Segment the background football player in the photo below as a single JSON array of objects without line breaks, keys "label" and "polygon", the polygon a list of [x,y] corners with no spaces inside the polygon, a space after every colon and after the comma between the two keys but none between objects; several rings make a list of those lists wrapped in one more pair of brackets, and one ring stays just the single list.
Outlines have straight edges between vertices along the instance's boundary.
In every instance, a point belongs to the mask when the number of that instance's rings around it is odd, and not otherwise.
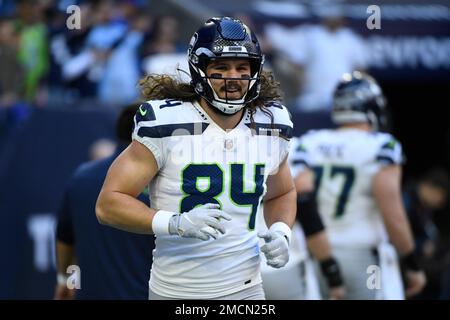
[{"label": "background football player", "polygon": [[413,253],[414,243],[401,198],[401,167],[403,160],[401,144],[390,134],[377,131],[384,118],[385,100],[380,87],[372,77],[364,73],[356,71],[350,74],[345,74],[335,90],[332,117],[338,128],[334,130],[324,130],[310,131],[299,139],[294,157],[299,171],[295,181],[315,179],[314,188],[308,191],[314,192],[318,207],[331,241],[333,252],[341,265],[348,299],[402,299],[404,295],[395,251],[389,243],[393,244],[399,255],[405,270],[407,296],[417,294],[425,284],[424,274],[420,269]]}]

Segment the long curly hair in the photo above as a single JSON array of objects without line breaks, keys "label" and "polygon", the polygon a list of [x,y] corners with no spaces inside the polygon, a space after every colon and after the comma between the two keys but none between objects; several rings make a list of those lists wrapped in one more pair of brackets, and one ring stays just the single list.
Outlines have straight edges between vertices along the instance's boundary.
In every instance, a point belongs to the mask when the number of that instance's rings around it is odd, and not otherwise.
[{"label": "long curly hair", "polygon": [[[191,102],[199,99],[199,95],[195,92],[193,87],[189,83],[183,82],[178,78],[167,75],[151,74],[146,76],[139,81],[139,85],[142,95],[145,100],[152,100],[175,99],[181,101],[187,101]],[[259,96],[254,100],[245,106],[250,110],[252,128],[255,128],[253,117],[258,107],[259,109],[270,117],[272,125],[274,120],[273,115],[270,109],[270,104],[274,102],[281,102],[283,98],[283,94],[280,87],[280,83],[276,81],[272,72],[270,71],[263,71],[261,74],[261,87]]]}]

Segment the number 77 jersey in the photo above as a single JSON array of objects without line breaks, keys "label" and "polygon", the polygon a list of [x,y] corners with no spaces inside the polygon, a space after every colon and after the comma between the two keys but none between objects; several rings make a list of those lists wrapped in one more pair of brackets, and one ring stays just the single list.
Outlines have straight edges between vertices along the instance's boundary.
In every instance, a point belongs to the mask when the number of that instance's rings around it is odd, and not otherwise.
[{"label": "number 77 jersey", "polygon": [[293,174],[303,170],[307,167],[313,170],[315,179],[316,197],[320,214],[327,229],[331,243],[334,245],[367,248],[376,246],[380,242],[386,239],[386,232],[372,192],[373,178],[384,165],[400,165],[403,161],[401,144],[389,134],[376,132],[367,132],[355,129],[338,129],[336,130],[317,130],[308,132],[292,144],[289,160]]},{"label": "number 77 jersey", "polygon": [[270,109],[274,117],[273,128],[269,117],[258,109],[253,115],[253,126],[250,112],[246,109],[240,123],[232,130],[224,131],[211,119],[198,103],[182,102],[171,100],[149,101],[141,106],[136,115],[133,139],[145,145],[155,156],[159,171],[149,186],[151,207],[176,212],[186,212],[204,203],[215,203],[220,205],[222,210],[231,215],[232,220],[223,222],[227,232],[215,240],[204,241],[176,236],[165,236],[157,237],[150,283],[151,290],[163,296],[174,298],[190,297],[194,299],[211,298],[227,295],[260,282],[259,269],[259,250],[255,227],[256,215],[260,214],[260,204],[266,192],[266,181],[269,175],[274,173],[289,151],[289,139],[292,135],[292,123],[287,109],[279,104],[271,105]]}]

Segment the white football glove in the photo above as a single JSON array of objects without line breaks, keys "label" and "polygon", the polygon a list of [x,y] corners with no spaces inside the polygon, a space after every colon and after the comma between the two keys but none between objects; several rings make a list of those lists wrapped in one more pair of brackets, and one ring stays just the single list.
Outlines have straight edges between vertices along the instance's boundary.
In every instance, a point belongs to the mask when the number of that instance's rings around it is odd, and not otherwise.
[{"label": "white football glove", "polygon": [[275,222],[267,231],[258,233],[258,237],[265,239],[265,244],[261,247],[261,251],[264,253],[267,260],[267,264],[275,268],[280,268],[286,265],[289,260],[289,244],[291,233],[289,226],[282,222]]},{"label": "white football glove", "polygon": [[173,235],[176,234],[182,237],[191,238],[197,238],[203,240],[207,240],[212,236],[215,240],[219,236],[219,232],[223,234],[226,232],[222,222],[219,221],[222,218],[230,222],[231,218],[228,214],[221,210],[219,204],[213,204],[209,203],[195,208],[187,212],[174,214],[171,217],[169,221],[169,233]]}]

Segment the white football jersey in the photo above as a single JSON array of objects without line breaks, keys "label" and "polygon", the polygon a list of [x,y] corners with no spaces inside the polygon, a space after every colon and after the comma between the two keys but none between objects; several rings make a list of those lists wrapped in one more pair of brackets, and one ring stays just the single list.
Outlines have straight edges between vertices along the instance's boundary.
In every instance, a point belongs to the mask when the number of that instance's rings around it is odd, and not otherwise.
[{"label": "white football jersey", "polygon": [[291,162],[297,172],[307,167],[311,168],[315,174],[316,195],[321,216],[332,244],[336,246],[346,246],[366,248],[374,246],[387,239],[386,231],[372,192],[373,178],[382,166],[392,164],[401,164],[403,160],[401,144],[389,134],[342,128],[335,130],[317,130],[308,132],[298,140],[293,148],[294,152],[291,156]]},{"label": "white football jersey", "polygon": [[261,282],[259,248],[255,228],[256,215],[261,211],[260,204],[266,191],[266,181],[269,174],[274,173],[289,151],[289,139],[292,135],[292,124],[287,108],[278,104],[272,104],[270,109],[274,117],[274,124],[272,128],[270,117],[258,109],[253,115],[255,126],[251,126],[251,114],[247,109],[240,123],[233,129],[226,132],[213,121],[197,102],[180,102],[171,99],[145,102],[136,113],[133,138],[147,147],[154,155],[160,170],[149,185],[151,207],[176,212],[186,212],[201,204],[218,203],[223,211],[232,216],[232,220],[223,222],[227,232],[218,238],[205,241],[172,235],[157,237],[149,288],[157,294],[171,298],[182,298],[189,297],[193,299],[214,298],[230,294]]}]

